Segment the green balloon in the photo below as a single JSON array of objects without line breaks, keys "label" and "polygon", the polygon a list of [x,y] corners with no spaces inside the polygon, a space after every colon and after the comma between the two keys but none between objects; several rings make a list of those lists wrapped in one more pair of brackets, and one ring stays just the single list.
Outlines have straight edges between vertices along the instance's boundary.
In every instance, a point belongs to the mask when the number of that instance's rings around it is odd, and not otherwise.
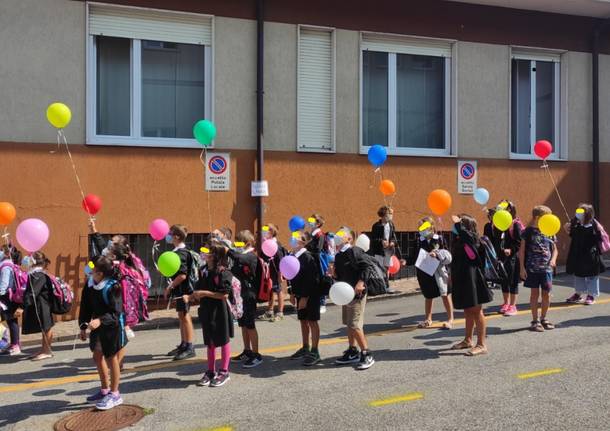
[{"label": "green balloon", "polygon": [[193,126],[193,132],[194,136],[199,143],[204,147],[209,147],[216,136],[216,127],[211,121],[207,120],[200,120]]},{"label": "green balloon", "polygon": [[177,253],[168,251],[161,254],[158,260],[157,265],[159,270],[163,276],[167,277],[171,277],[175,275],[179,269],[181,264],[180,259]]}]

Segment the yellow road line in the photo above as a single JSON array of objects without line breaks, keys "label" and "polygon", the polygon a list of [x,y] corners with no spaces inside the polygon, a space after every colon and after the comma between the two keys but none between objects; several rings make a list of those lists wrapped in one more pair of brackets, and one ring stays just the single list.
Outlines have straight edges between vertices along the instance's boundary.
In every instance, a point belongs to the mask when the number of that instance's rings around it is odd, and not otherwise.
[{"label": "yellow road line", "polygon": [[[15,392],[64,385],[64,384],[90,381],[94,381],[98,379],[98,375],[90,373],[72,376],[55,378],[41,381],[4,386],[0,386],[0,393]],[[189,359],[191,360],[162,362],[155,364],[126,368],[123,373],[140,373],[158,370],[169,369],[205,362],[205,359]],[[417,325],[408,325],[408,326],[368,333],[368,337],[382,336],[401,333],[411,332],[417,330]],[[296,350],[302,346],[299,344],[291,344],[289,345],[279,346],[260,350],[260,354],[269,354],[289,352]],[[348,339],[342,336],[333,338],[320,340],[320,344],[325,346],[345,343]],[[551,307],[550,310],[560,310],[585,306],[581,304],[567,304]],[[495,312],[486,316],[487,319],[492,319],[503,318],[504,316]],[[596,301],[596,305],[606,304],[610,303],[610,297]],[[465,319],[454,319],[454,326],[464,324]],[[516,314],[523,315],[529,314],[530,310],[521,310]],[[440,322],[431,326],[434,328],[440,327]]]},{"label": "yellow road line", "polygon": [[412,401],[417,400],[425,398],[424,397],[423,393],[419,392],[414,392],[406,394],[383,399],[376,400],[368,403],[370,407],[378,407],[393,404]]},{"label": "yellow road line", "polygon": [[547,369],[539,371],[527,373],[519,374],[518,373],[517,378],[522,379],[527,379],[561,373],[565,371],[564,369],[560,368],[549,368],[551,369]]}]

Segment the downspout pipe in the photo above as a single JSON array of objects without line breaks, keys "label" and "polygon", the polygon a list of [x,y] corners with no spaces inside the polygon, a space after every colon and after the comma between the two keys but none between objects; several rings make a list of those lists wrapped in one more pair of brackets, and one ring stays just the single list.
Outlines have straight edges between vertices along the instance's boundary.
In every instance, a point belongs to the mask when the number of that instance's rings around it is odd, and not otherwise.
[{"label": "downspout pipe", "polygon": [[[256,0],[257,34],[257,72],[256,95],[257,117],[257,148],[256,171],[256,181],[263,181],[264,177],[264,143],[263,139],[264,135],[263,127],[264,115],[264,88],[263,90],[264,82],[264,0]],[[257,217],[257,232],[259,236],[262,232],[264,209],[264,204],[263,197],[257,197],[256,209]],[[259,248],[262,241],[258,240],[257,243]]]}]

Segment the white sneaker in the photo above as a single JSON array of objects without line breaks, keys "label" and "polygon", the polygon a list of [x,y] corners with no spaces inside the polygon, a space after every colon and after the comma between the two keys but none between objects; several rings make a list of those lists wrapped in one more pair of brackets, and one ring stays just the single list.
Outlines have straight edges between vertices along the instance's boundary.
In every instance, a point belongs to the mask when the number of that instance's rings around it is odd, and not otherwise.
[{"label": "white sneaker", "polygon": [[126,334],[128,340],[135,338],[135,334],[133,330],[130,328],[125,330]]},{"label": "white sneaker", "polygon": [[323,314],[327,312],[327,307],[325,306],[320,306],[320,314]]},{"label": "white sneaker", "polygon": [[14,356],[19,355],[22,353],[19,345],[15,345],[8,348],[8,355],[10,356]]}]

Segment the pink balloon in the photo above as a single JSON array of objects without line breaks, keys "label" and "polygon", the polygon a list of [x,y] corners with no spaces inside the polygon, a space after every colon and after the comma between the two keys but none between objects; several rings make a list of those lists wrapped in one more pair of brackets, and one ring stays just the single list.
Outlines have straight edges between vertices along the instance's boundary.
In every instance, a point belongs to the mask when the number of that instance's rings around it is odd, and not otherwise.
[{"label": "pink balloon", "polygon": [[150,223],[149,228],[149,232],[151,236],[155,241],[159,241],[166,237],[169,232],[170,227],[167,221],[163,219],[155,219]]},{"label": "pink balloon", "polygon": [[49,236],[49,229],[45,222],[39,219],[33,218],[22,221],[18,226],[16,232],[16,237],[18,242],[22,248],[30,253],[38,251],[47,243]]},{"label": "pink balloon", "polygon": [[275,256],[278,250],[278,245],[276,241],[271,239],[266,239],[262,244],[261,248],[263,252],[266,256],[271,258]]},{"label": "pink balloon", "polygon": [[294,256],[285,256],[280,262],[280,271],[283,277],[288,280],[292,280],[299,273],[300,269],[300,263],[298,259]]}]

